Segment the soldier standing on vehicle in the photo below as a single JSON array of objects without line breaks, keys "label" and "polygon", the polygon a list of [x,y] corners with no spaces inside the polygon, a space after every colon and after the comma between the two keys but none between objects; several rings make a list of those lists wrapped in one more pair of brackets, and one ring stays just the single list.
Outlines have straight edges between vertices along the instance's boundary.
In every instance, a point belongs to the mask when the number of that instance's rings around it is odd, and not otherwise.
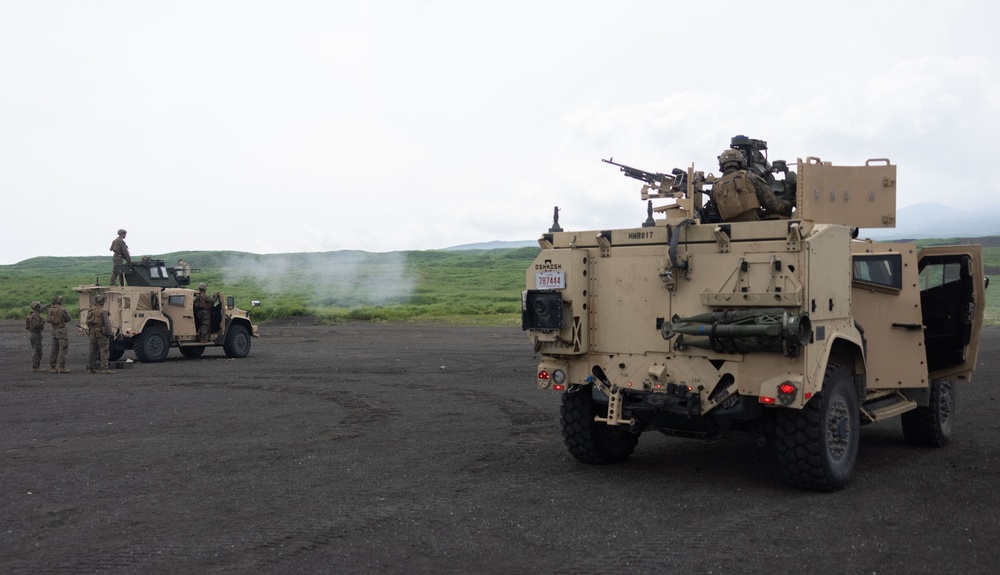
[{"label": "soldier standing on vehicle", "polygon": [[26,320],[26,327],[30,332],[30,343],[33,351],[32,360],[32,372],[40,372],[44,371],[40,366],[42,355],[42,332],[44,328],[45,321],[40,317],[41,303],[37,301],[33,301],[30,305],[31,312]]},{"label": "soldier standing on vehicle", "polygon": [[98,373],[98,362],[100,362],[100,369],[102,373],[109,374],[115,373],[110,369],[109,360],[109,338],[111,334],[109,312],[103,308],[106,298],[102,293],[94,297],[94,305],[89,309],[87,319],[87,326],[90,342],[88,360],[88,368],[90,373]]},{"label": "soldier standing on vehicle", "polygon": [[68,349],[68,338],[66,324],[73,319],[62,306],[62,298],[59,294],[52,297],[52,305],[49,309],[46,322],[52,324],[52,345],[50,353],[50,365],[52,373],[69,373],[65,366]]},{"label": "soldier standing on vehicle", "polygon": [[125,285],[123,270],[123,263],[131,263],[129,251],[125,239],[127,232],[125,229],[118,229],[118,236],[112,243],[110,249],[113,253],[113,261],[114,265],[110,283],[111,286],[115,286],[118,279],[121,278],[121,285]]},{"label": "soldier standing on vehicle", "polygon": [[214,304],[220,301],[220,293],[216,292],[211,298],[207,296],[207,286],[205,283],[199,284],[199,292],[194,299],[194,306],[198,328],[198,342],[209,342],[211,322],[211,311]]},{"label": "soldier standing on vehicle", "polygon": [[790,202],[776,198],[770,187],[762,178],[746,169],[746,159],[741,151],[734,149],[727,149],[719,157],[719,167],[723,174],[712,186],[711,196],[722,219],[727,222],[756,221],[760,219],[761,207],[769,214],[791,215],[793,206]]}]

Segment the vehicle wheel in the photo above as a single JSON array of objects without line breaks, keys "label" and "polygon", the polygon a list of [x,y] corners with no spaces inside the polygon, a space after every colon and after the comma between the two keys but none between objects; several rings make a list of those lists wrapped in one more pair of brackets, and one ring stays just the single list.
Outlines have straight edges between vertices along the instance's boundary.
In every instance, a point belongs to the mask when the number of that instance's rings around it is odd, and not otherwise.
[{"label": "vehicle wheel", "polygon": [[205,346],[179,346],[180,353],[185,357],[190,358],[196,358],[201,356],[205,350]]},{"label": "vehicle wheel", "polygon": [[149,326],[142,331],[135,339],[133,347],[136,357],[140,362],[147,363],[153,363],[162,362],[168,355],[170,344],[167,332],[161,326]]},{"label": "vehicle wheel", "polygon": [[819,491],[835,491],[847,486],[853,471],[859,450],[860,422],[857,392],[845,368],[832,362],[827,366],[822,391],[811,399],[801,410],[784,409],[777,412],[775,433],[778,458],[784,477],[797,488]]},{"label": "vehicle wheel", "polygon": [[584,386],[572,391],[564,392],[560,409],[562,430],[564,442],[571,454],[579,461],[590,464],[608,464],[624,461],[632,454],[638,442],[639,435],[622,426],[610,426],[605,423],[594,421],[594,415],[606,415],[607,407],[594,401],[591,386]]},{"label": "vehicle wheel", "polygon": [[227,357],[232,358],[245,358],[249,353],[251,345],[251,337],[249,332],[245,326],[241,324],[230,325],[226,337],[224,345],[224,350]]},{"label": "vehicle wheel", "polygon": [[943,380],[932,380],[930,388],[930,400],[928,406],[919,406],[915,409],[905,413],[901,417],[904,439],[911,445],[926,447],[943,447],[949,442],[952,428],[952,418],[955,401],[955,392],[952,382]]}]

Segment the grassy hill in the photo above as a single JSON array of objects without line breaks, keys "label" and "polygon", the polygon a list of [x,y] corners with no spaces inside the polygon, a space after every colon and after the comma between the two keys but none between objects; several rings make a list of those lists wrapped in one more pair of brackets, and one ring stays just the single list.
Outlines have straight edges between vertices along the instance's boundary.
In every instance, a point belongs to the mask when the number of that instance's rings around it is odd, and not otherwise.
[{"label": "grassy hill", "polygon": [[[520,325],[520,293],[524,288],[525,270],[538,253],[538,247],[500,249],[421,251],[378,253],[355,251],[261,255],[238,252],[175,252],[161,256],[168,265],[182,258],[193,267],[192,283],[206,282],[210,291],[222,291],[235,297],[237,306],[248,310],[252,299],[262,303],[252,314],[257,321],[286,316],[315,316],[330,322],[354,320],[377,321],[441,320],[447,322],[487,325]],[[39,257],[0,267],[0,319],[24,319],[33,300],[49,303],[53,294],[62,294],[72,315],[79,311],[74,286],[99,282],[107,285],[112,265],[110,257],[88,257]],[[982,243],[988,275],[1000,276],[1000,237],[970,239],[920,240],[918,246],[958,243]],[[988,290],[986,317],[989,323],[1000,323],[1000,286]]]},{"label": "grassy hill", "polygon": [[[238,252],[174,252],[161,257],[170,266],[180,258],[192,266],[192,284],[207,283],[210,291],[220,290],[235,297],[237,306],[248,310],[253,299],[262,302],[253,314],[257,321],[283,316],[310,315],[330,321],[349,320],[386,321],[429,319],[497,325],[520,325],[520,293],[524,288],[525,270],[540,250],[536,247],[514,249],[375,253],[355,251],[261,255]],[[0,267],[0,319],[23,319],[32,300],[49,303],[53,294],[62,294],[72,315],[79,311],[73,287],[96,282],[107,286],[112,266],[111,257],[39,257]]]}]

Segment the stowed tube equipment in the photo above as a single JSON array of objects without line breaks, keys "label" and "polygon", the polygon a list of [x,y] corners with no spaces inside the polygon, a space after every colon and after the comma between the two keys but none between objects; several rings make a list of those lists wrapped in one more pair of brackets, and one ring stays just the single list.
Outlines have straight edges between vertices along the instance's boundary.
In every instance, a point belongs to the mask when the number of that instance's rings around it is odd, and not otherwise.
[{"label": "stowed tube equipment", "polygon": [[812,340],[811,321],[806,313],[793,314],[781,308],[767,308],[756,310],[724,310],[684,317],[675,314],[670,322],[663,322],[660,333],[666,341],[677,336],[673,349],[680,351],[693,347],[724,353],[741,353],[762,352],[783,353],[789,357],[797,357],[802,347]]}]

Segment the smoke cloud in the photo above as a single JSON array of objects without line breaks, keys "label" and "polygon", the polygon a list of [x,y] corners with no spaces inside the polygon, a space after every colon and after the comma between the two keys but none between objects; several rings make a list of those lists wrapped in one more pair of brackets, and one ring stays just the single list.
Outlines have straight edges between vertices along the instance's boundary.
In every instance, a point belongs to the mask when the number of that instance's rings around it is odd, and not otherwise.
[{"label": "smoke cloud", "polygon": [[360,306],[400,304],[408,302],[417,280],[408,270],[405,252],[373,253],[356,251],[264,255],[240,255],[227,258],[222,265],[226,285],[243,283],[252,285],[268,294],[293,294],[304,297],[310,306],[351,308]]}]

